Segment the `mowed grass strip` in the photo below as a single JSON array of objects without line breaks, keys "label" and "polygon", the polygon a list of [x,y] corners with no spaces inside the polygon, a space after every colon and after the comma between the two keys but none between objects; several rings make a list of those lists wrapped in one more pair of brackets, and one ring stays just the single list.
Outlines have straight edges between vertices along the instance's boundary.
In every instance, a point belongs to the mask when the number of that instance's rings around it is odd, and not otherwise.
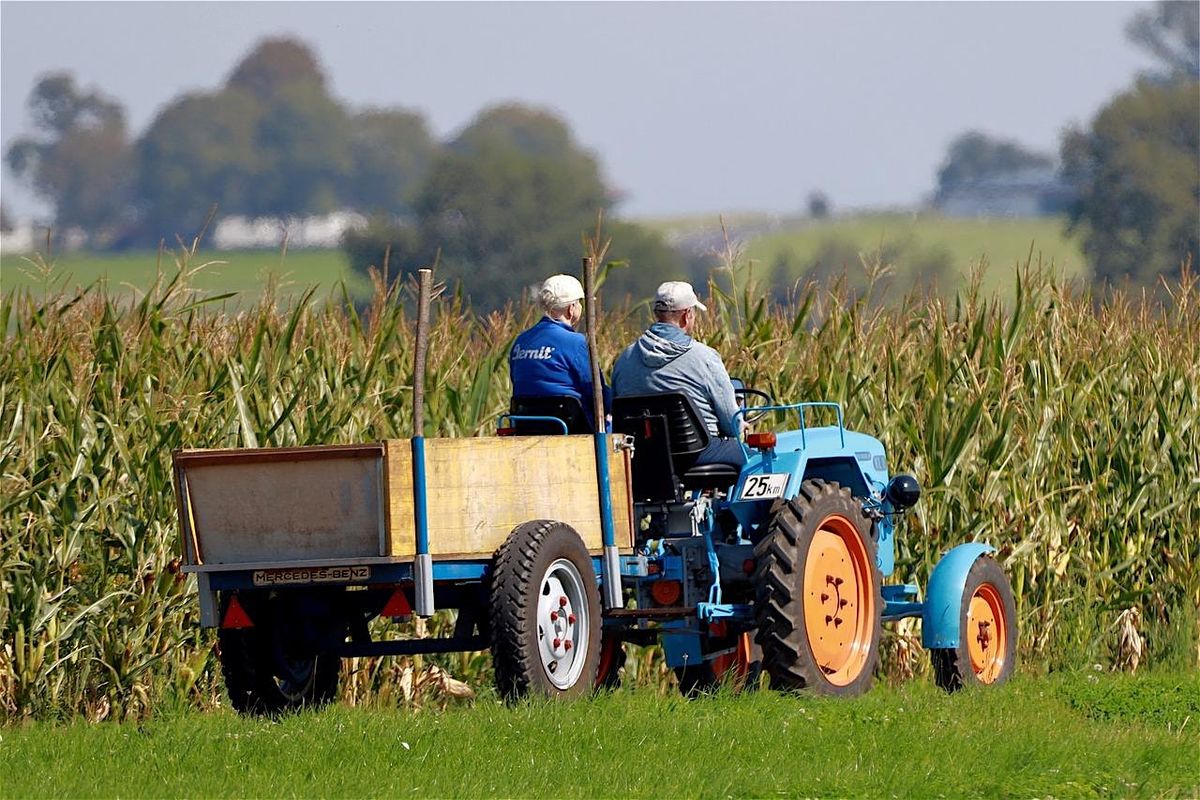
[{"label": "mowed grass strip", "polygon": [[[1195,796],[1200,789],[1199,685],[1195,673],[1145,680],[1084,675],[1018,680],[998,689],[947,695],[920,681],[851,700],[786,696],[769,692],[688,701],[644,691],[626,691],[572,703],[537,703],[510,709],[491,699],[446,711],[417,713],[338,706],[273,722],[240,718],[228,712],[165,714],[142,724],[40,724],[0,730],[0,784],[6,797],[201,796],[205,797],[374,796],[413,797],[737,796],[972,797],[1021,796]],[[1126,696],[1125,713],[1113,718],[1090,714],[1085,688],[1100,685],[1105,697]],[[1158,706],[1162,696],[1172,696],[1165,719]]]}]

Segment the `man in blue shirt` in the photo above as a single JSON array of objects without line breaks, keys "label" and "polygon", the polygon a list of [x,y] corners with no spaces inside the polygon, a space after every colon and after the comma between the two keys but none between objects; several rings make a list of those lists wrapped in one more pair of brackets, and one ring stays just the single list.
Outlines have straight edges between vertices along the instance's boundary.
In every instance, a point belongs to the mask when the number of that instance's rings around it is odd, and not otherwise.
[{"label": "man in blue shirt", "polygon": [[[538,299],[545,315],[538,323],[517,337],[510,352],[509,365],[514,397],[546,397],[571,396],[579,400],[589,423],[595,429],[593,406],[593,387],[588,349],[585,336],[573,328],[582,319],[584,293],[582,285],[572,276],[560,274],[549,277],[539,290]],[[602,379],[605,413],[610,412],[611,394]]]}]

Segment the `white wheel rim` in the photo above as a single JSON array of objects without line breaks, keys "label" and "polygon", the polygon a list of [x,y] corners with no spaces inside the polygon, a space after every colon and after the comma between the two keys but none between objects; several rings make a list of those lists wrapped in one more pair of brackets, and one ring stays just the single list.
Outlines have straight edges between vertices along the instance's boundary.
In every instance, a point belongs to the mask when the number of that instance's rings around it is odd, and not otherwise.
[{"label": "white wheel rim", "polygon": [[589,629],[588,609],[583,581],[578,570],[572,562],[566,559],[558,559],[549,566],[540,582],[536,623],[540,660],[550,682],[559,689],[569,689],[579,680],[584,668],[589,647],[588,633]]}]

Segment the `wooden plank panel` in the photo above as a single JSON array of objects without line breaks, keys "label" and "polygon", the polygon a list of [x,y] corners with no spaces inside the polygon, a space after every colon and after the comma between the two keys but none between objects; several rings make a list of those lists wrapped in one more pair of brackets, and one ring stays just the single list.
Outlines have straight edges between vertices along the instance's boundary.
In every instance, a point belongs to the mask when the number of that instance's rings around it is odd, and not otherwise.
[{"label": "wooden plank panel", "polygon": [[325,451],[318,459],[262,461],[254,451],[227,451],[222,459],[182,462],[191,519],[200,548],[200,563],[213,564],[381,555],[381,459],[350,452],[339,458]]},{"label": "wooden plank panel", "polygon": [[[435,558],[488,554],[498,548],[516,525],[534,519],[555,519],[574,527],[590,550],[598,551],[603,547],[594,459],[594,439],[589,436],[540,436],[425,440],[430,551]],[[387,441],[388,526],[388,556],[409,556],[415,552],[410,442],[404,440]],[[624,548],[632,547],[632,515],[628,478],[628,452],[610,452],[609,469],[617,544]]]}]

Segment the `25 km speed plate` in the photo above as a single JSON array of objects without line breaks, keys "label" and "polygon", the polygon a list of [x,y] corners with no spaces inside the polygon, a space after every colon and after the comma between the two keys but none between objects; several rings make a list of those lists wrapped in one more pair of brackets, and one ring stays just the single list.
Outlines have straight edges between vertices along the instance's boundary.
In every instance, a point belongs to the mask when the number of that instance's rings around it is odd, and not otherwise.
[{"label": "25 km speed plate", "polygon": [[740,497],[743,500],[754,500],[771,499],[783,497],[789,476],[786,472],[776,474],[759,474],[749,476],[744,483]]}]

